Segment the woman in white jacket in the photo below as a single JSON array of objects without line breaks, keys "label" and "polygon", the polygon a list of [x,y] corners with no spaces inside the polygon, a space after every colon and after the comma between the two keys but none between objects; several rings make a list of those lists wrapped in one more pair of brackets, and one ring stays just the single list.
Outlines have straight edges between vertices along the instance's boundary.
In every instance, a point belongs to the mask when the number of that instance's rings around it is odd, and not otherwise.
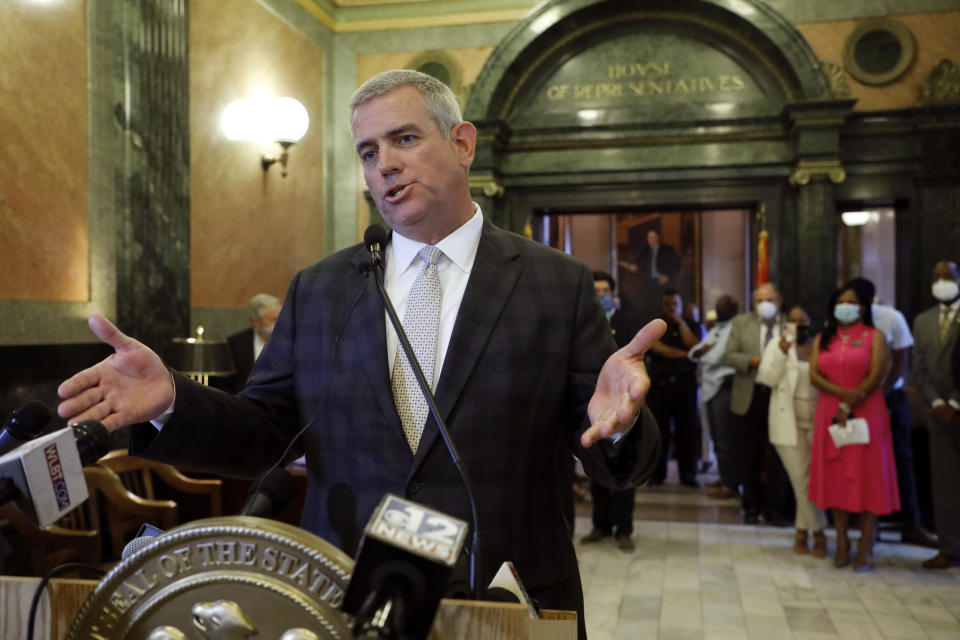
[{"label": "woman in white jacket", "polygon": [[827,556],[826,540],[823,530],[827,523],[824,512],[808,499],[809,475],[814,416],[817,402],[817,392],[810,382],[808,359],[812,350],[812,335],[808,314],[799,306],[790,310],[780,341],[771,340],[764,350],[757,375],[757,382],[772,388],[769,407],[769,439],[774,446],[788,474],[796,499],[796,533],[794,551],[798,554],[809,554],[808,531],[813,531],[814,542],[812,556],[820,558]]}]

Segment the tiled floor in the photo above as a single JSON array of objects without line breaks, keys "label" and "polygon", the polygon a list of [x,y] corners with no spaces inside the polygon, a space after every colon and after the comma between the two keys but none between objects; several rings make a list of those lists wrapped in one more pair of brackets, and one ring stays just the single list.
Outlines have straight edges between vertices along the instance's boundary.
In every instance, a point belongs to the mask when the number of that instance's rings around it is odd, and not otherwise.
[{"label": "tiled floor", "polygon": [[[701,492],[667,486],[657,490],[638,490],[636,514],[677,511],[693,513],[697,507],[719,509],[718,518],[703,518],[712,522],[636,520],[633,539],[637,549],[630,555],[619,550],[611,538],[591,545],[580,545],[579,538],[590,530],[589,510],[579,506],[576,527],[577,548],[584,586],[586,622],[590,640],[631,639],[701,639],[705,640],[814,639],[960,639],[960,569],[934,573],[920,569],[920,562],[936,553],[932,550],[885,541],[875,546],[875,571],[859,575],[851,569],[834,569],[831,560],[793,554],[793,529],[731,524],[727,516],[736,510],[736,501],[714,504]],[[830,530],[830,554],[833,550],[833,538]]]}]

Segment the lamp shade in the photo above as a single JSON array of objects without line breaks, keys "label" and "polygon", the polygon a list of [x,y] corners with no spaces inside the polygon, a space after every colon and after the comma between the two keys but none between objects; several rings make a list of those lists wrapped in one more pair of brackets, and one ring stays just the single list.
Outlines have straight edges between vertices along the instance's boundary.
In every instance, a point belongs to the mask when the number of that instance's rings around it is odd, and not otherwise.
[{"label": "lamp shade", "polygon": [[221,127],[229,140],[249,140],[262,143],[282,141],[296,143],[305,135],[309,127],[309,116],[305,107],[296,99],[289,97],[273,97],[259,94],[251,98],[234,100],[225,107],[220,120]]},{"label": "lamp shade", "polygon": [[227,343],[223,341],[215,341],[190,338],[174,338],[168,344],[164,354],[164,359],[168,366],[181,373],[191,376],[223,376],[235,373],[235,367]]}]

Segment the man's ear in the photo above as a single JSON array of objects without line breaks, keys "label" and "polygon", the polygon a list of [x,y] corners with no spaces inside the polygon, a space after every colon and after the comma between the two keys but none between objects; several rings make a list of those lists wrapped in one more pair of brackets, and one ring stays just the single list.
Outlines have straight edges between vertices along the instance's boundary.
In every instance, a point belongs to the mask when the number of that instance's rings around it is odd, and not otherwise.
[{"label": "man's ear", "polygon": [[456,148],[460,162],[460,166],[467,168],[472,164],[474,158],[477,133],[475,126],[471,122],[462,121],[453,127],[450,132],[450,139]]}]

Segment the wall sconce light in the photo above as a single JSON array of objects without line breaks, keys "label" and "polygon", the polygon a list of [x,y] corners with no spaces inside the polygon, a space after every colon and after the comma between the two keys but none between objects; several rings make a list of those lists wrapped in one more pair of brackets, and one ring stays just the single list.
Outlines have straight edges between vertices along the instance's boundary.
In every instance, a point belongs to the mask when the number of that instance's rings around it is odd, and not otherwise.
[{"label": "wall sconce light", "polygon": [[863,226],[873,218],[873,213],[868,211],[844,211],[841,215],[842,220],[845,225],[850,227],[859,226]]},{"label": "wall sconce light", "polygon": [[264,146],[276,144],[280,147],[280,154],[265,151],[261,152],[261,167],[265,173],[273,163],[279,162],[282,168],[282,175],[286,177],[290,147],[303,138],[309,127],[309,116],[304,106],[294,98],[286,97],[272,97],[262,93],[249,98],[236,100],[228,104],[221,116],[221,127],[229,140],[247,140],[257,142]]}]

